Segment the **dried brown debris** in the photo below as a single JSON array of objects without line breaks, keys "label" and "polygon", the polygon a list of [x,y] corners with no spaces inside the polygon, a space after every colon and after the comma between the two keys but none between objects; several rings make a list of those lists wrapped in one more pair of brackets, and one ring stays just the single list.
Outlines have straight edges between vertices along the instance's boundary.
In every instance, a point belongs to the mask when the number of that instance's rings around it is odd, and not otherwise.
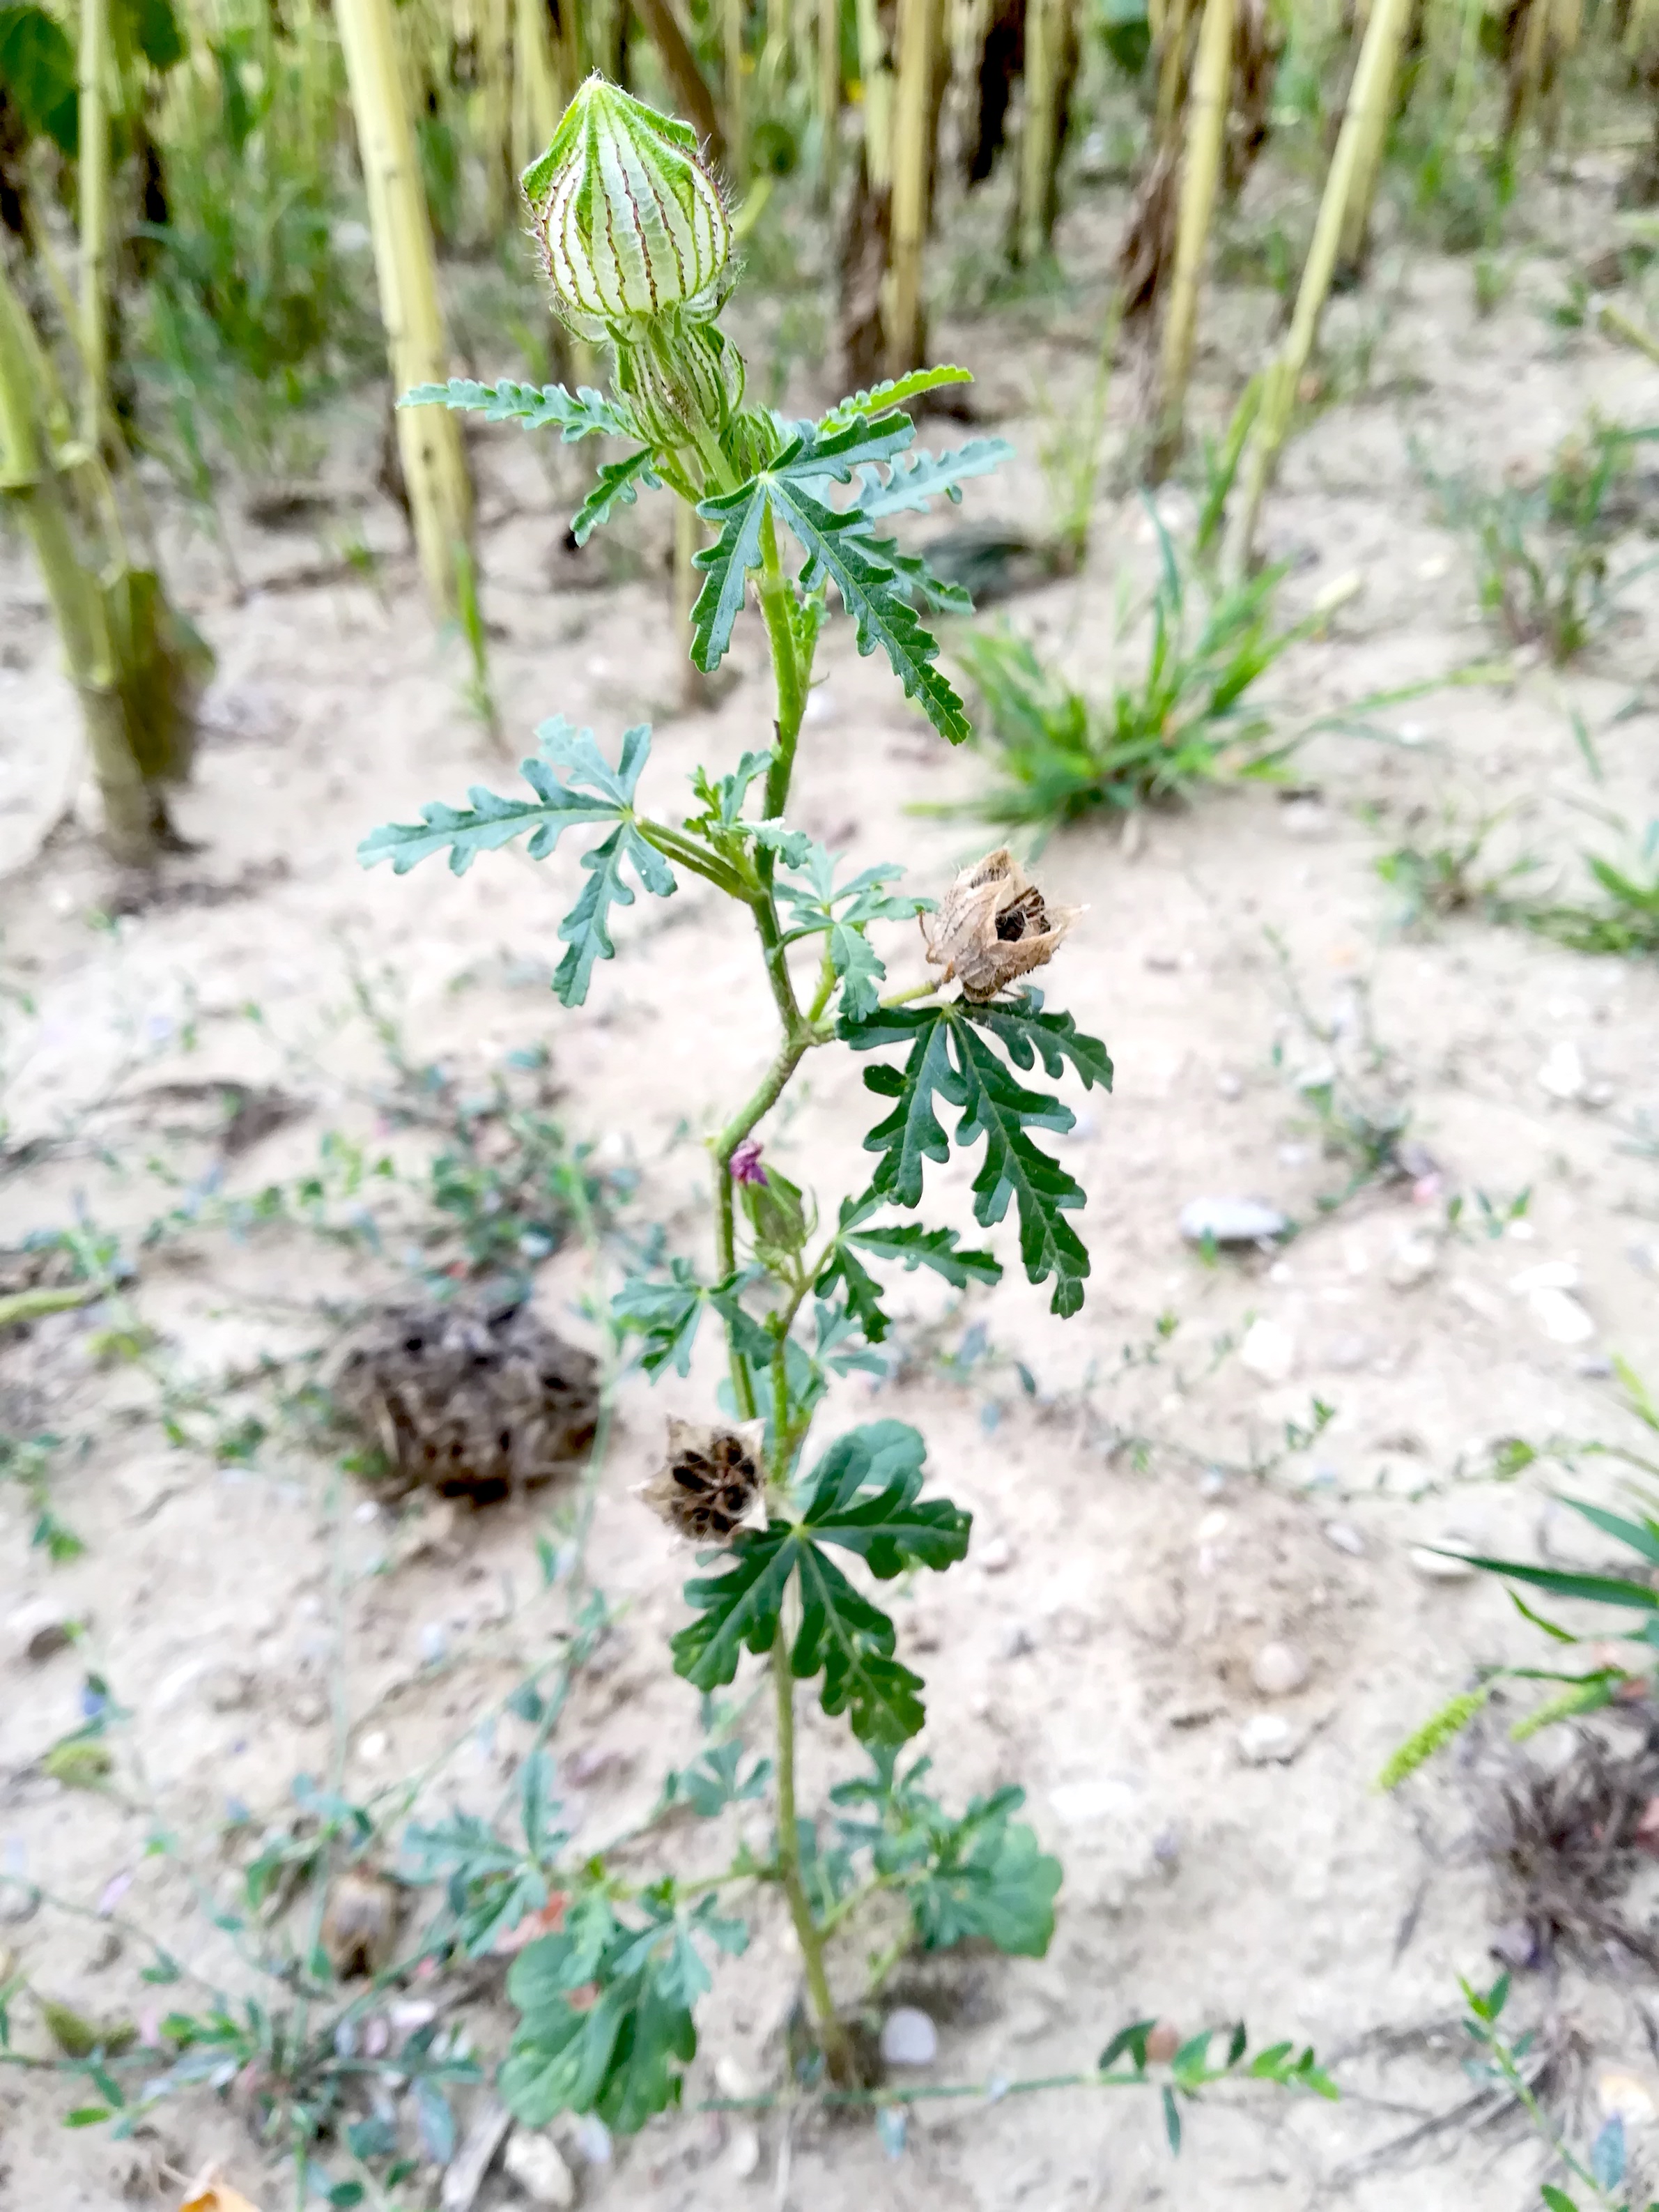
[{"label": "dried brown debris", "polygon": [[434,1306],[391,1308],[349,1346],[331,1389],[336,1406],[384,1456],[387,1473],[404,1488],[423,1486],[483,1504],[580,1469],[593,1441],[599,1407],[596,1360],[549,1330],[525,1305],[490,1315],[469,1307]]}]

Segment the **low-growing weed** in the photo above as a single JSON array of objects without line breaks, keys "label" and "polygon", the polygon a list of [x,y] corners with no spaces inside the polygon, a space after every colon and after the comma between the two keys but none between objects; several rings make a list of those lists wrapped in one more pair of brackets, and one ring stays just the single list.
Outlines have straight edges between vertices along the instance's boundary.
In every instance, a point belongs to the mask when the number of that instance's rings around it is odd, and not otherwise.
[{"label": "low-growing weed", "polygon": [[1584,432],[1564,440],[1541,477],[1510,477],[1495,489],[1468,477],[1438,475],[1418,456],[1419,465],[1436,495],[1446,523],[1468,536],[1474,548],[1481,612],[1516,646],[1540,645],[1557,666],[1574,658],[1612,619],[1623,591],[1652,564],[1641,561],[1616,575],[1609,575],[1609,548],[1631,518],[1621,489],[1631,471],[1632,446],[1654,434],[1593,421]]},{"label": "low-growing weed", "polygon": [[1293,744],[1273,739],[1272,718],[1250,696],[1256,681],[1305,629],[1274,627],[1272,600],[1281,571],[1271,570],[1239,585],[1202,592],[1205,604],[1195,609],[1194,584],[1160,529],[1162,562],[1150,605],[1151,633],[1141,676],[1096,702],[1070,686],[1012,630],[977,632],[964,642],[960,657],[985,702],[1003,781],[969,809],[977,818],[1047,833],[1101,811],[1122,815],[1144,805],[1181,802],[1214,785],[1280,777]]},{"label": "low-growing weed", "polygon": [[[1522,1741],[1553,1723],[1651,1696],[1659,1675],[1659,1591],[1654,1588],[1654,1567],[1659,1564],[1659,1522],[1650,1509],[1659,1501],[1650,1486],[1659,1482],[1659,1405],[1632,1369],[1617,1363],[1627,1410],[1655,1440],[1651,1449],[1620,1443],[1552,1443],[1552,1456],[1568,1462],[1593,1458],[1609,1459],[1626,1473],[1636,1500],[1630,1513],[1615,1513],[1579,1498],[1559,1500],[1629,1556],[1627,1566],[1587,1571],[1463,1553],[1474,1567],[1552,1598],[1583,1601],[1613,1613],[1591,1638],[1540,1613],[1512,1588],[1510,1594],[1517,1612],[1557,1646],[1594,1645],[1592,1664],[1576,1671],[1564,1666],[1494,1666],[1482,1668],[1477,1686],[1455,1696],[1394,1753],[1381,1773],[1379,1787],[1394,1788],[1460,1734],[1487,1706],[1495,1689],[1508,1680],[1559,1686],[1512,1726],[1510,1735]],[[1620,1639],[1619,1651],[1608,1652],[1607,1636]]]}]

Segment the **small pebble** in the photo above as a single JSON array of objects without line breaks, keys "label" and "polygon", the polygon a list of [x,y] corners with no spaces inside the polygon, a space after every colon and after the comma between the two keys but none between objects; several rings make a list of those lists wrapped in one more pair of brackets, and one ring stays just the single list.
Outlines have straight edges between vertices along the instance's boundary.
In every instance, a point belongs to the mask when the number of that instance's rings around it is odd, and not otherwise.
[{"label": "small pebble", "polygon": [[1597,2084],[1597,2101],[1604,2118],[1620,2119],[1628,2130],[1644,2128],[1651,2124],[1659,2113],[1653,2087],[1633,2074],[1620,2069],[1608,2069],[1600,2075]]},{"label": "small pebble", "polygon": [[742,2124],[732,2130],[727,2163],[729,2171],[736,2180],[747,2180],[756,2173],[761,2163],[762,2148],[758,2133],[752,2125]]},{"label": "small pebble", "polygon": [[1006,1538],[995,1535],[980,1547],[976,1555],[978,1565],[988,1574],[998,1574],[1006,1571],[1012,1560],[1012,1550]]},{"label": "small pebble", "polygon": [[1298,1647],[1287,1643],[1273,1642],[1262,1646],[1255,1654],[1251,1663],[1251,1677],[1258,1691],[1266,1697],[1289,1697],[1305,1685],[1309,1674],[1309,1662]]},{"label": "small pebble", "polygon": [[9,1626],[17,1652],[30,1664],[40,1664],[67,1647],[73,1640],[71,1626],[59,1607],[43,1600],[26,1606],[12,1615]]},{"label": "small pebble", "polygon": [[1227,1478],[1224,1471],[1218,1468],[1211,1467],[1205,1469],[1199,1478],[1198,1487],[1200,1497],[1211,1499],[1219,1496],[1226,1490]]},{"label": "small pebble", "polygon": [[716,2087],[720,2096],[733,2100],[745,2100],[756,2095],[755,2082],[747,2070],[735,2057],[728,2053],[722,2053],[714,2063],[714,2073]]},{"label": "small pebble", "polygon": [[1282,1323],[1261,1316],[1248,1329],[1239,1348],[1239,1359],[1246,1370],[1265,1384],[1276,1385],[1287,1382],[1295,1368],[1297,1352],[1295,1335]]},{"label": "small pebble", "polygon": [[1528,1297],[1528,1308],[1532,1319],[1551,1341],[1563,1345],[1583,1344],[1595,1334],[1595,1323],[1581,1303],[1565,1291],[1544,1287],[1534,1290]]},{"label": "small pebble", "polygon": [[1607,1379],[1615,1372],[1614,1363],[1604,1354],[1588,1354],[1581,1357],[1574,1363],[1576,1373],[1587,1379]]},{"label": "small pebble", "polygon": [[423,1625],[420,1631],[418,1643],[421,1661],[423,1665],[437,1665],[446,1657],[448,1647],[446,1630],[441,1623],[433,1622]]},{"label": "small pebble", "polygon": [[579,2118],[574,2130],[574,2140],[582,2156],[588,2164],[598,2166],[610,2165],[612,2156],[612,2146],[611,2134],[605,2123],[592,2112]]},{"label": "small pebble", "polygon": [[375,1763],[385,1756],[389,1747],[389,1740],[385,1731],[371,1730],[361,1738],[357,1746],[358,1754],[365,1762]]},{"label": "small pebble", "polygon": [[1036,1649],[1035,1640],[1029,1630],[1021,1623],[1012,1626],[1005,1635],[1001,1646],[1001,1655],[1006,1661],[1030,1655]]},{"label": "small pebble", "polygon": [[1468,1559],[1443,1550],[1419,1545],[1411,1547],[1407,1555],[1410,1565],[1424,1578],[1433,1581],[1453,1582],[1470,1579],[1476,1571]]},{"label": "small pebble", "polygon": [[938,2037],[934,2023],[928,2014],[916,2008],[899,2007],[888,2014],[883,2024],[880,2039],[880,2053],[884,2063],[893,2066],[920,2067],[932,2064],[937,2056]]},{"label": "small pebble", "polygon": [[1244,1765],[1287,1764],[1300,1748],[1302,1739],[1297,1730],[1283,1716],[1269,1713],[1253,1715],[1239,1730],[1237,1740],[1237,1754]]},{"label": "small pebble", "polygon": [[1245,1245],[1280,1237],[1287,1232],[1291,1224],[1285,1214],[1264,1202],[1255,1199],[1222,1195],[1194,1198],[1183,1206],[1178,1218],[1179,1232],[1184,1241],[1199,1245],[1209,1241],[1219,1246]]},{"label": "small pebble", "polygon": [[576,2181],[555,2143],[544,2134],[516,2130],[509,2138],[502,2160],[503,2170],[533,2203],[558,2208],[572,2208],[576,2203]]},{"label": "small pebble", "polygon": [[1538,1072],[1537,1081],[1550,1097],[1565,1103],[1577,1099],[1585,1090],[1585,1074],[1581,1055],[1576,1045],[1564,1039],[1553,1045]]},{"label": "small pebble", "polygon": [[1365,1540],[1360,1531],[1350,1523],[1338,1520],[1334,1520],[1324,1524],[1323,1533],[1328,1541],[1335,1548],[1352,1557],[1364,1557],[1366,1552]]},{"label": "small pebble", "polygon": [[1234,1102],[1242,1097],[1244,1087],[1242,1079],[1232,1070],[1223,1070],[1218,1074],[1216,1086],[1218,1096],[1224,1101]]},{"label": "small pebble", "polygon": [[1395,1291],[1407,1291],[1421,1285],[1437,1271],[1439,1255],[1437,1245],[1425,1237],[1406,1237],[1396,1243],[1386,1268],[1386,1281]]},{"label": "small pebble", "polygon": [[1575,1263],[1566,1261],[1540,1262],[1510,1277],[1510,1287],[1516,1295],[1527,1297],[1540,1290],[1547,1290],[1571,1292],[1578,1289],[1581,1279],[1580,1270]]}]

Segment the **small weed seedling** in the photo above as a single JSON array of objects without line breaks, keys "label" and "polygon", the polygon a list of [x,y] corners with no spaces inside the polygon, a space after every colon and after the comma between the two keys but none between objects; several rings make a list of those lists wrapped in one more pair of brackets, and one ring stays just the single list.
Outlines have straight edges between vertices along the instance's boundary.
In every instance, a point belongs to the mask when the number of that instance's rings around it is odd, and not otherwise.
[{"label": "small weed seedling", "polygon": [[[1650,1488],[1631,1514],[1619,1514],[1577,1498],[1560,1501],[1632,1556],[1630,1572],[1571,1571],[1471,1554],[1471,1565],[1552,1597],[1583,1601],[1635,1618],[1635,1626],[1623,1632],[1623,1655],[1607,1656],[1605,1625],[1599,1638],[1589,1639],[1535,1610],[1512,1589],[1510,1594],[1517,1611],[1553,1642],[1565,1648],[1594,1639],[1600,1645],[1595,1663],[1586,1669],[1498,1666],[1486,1670],[1476,1686],[1455,1697],[1393,1754],[1380,1777],[1380,1787],[1393,1788],[1450,1741],[1485,1709],[1497,1686],[1506,1679],[1555,1684],[1556,1689],[1512,1726],[1511,1736],[1522,1741],[1553,1723],[1652,1696],[1659,1676],[1659,1592],[1653,1587],[1653,1569],[1659,1565],[1659,1522],[1650,1509],[1655,1500]],[[1612,1458],[1644,1486],[1659,1482],[1659,1455],[1625,1445],[1598,1443],[1576,1447],[1577,1455]],[[1659,1443],[1659,1405],[1633,1371],[1620,1363],[1618,1370],[1628,1409]],[[1531,1449],[1516,1441],[1509,1448],[1512,1460]]]},{"label": "small weed seedling", "polygon": [[1270,571],[1214,595],[1196,618],[1188,579],[1166,532],[1158,525],[1161,568],[1150,606],[1151,632],[1144,673],[1133,687],[1118,685],[1099,703],[1090,701],[1044,666],[1029,643],[1008,631],[975,634],[963,648],[963,660],[988,709],[1006,780],[971,809],[978,818],[1044,833],[1099,811],[1127,813],[1139,806],[1184,801],[1208,785],[1278,776],[1292,746],[1272,741],[1272,720],[1247,696],[1258,678],[1304,631],[1273,628],[1271,605],[1280,571]]},{"label": "small weed seedling", "polygon": [[1651,434],[1593,422],[1585,433],[1564,440],[1545,475],[1535,481],[1508,480],[1495,490],[1463,478],[1441,477],[1418,460],[1449,526],[1467,534],[1474,545],[1481,611],[1514,646],[1540,645],[1556,666],[1572,659],[1610,620],[1622,591],[1652,563],[1645,560],[1610,579],[1607,561],[1611,544],[1629,520],[1617,494],[1630,469],[1632,445]]},{"label": "small weed seedling", "polygon": [[[729,218],[690,131],[592,78],[523,183],[560,311],[578,338],[614,350],[611,392],[452,382],[408,397],[616,444],[573,524],[581,541],[644,491],[667,488],[708,525],[690,657],[706,675],[720,666],[753,584],[775,678],[772,741],[723,773],[695,771],[690,808],[675,821],[646,809],[650,729],[628,729],[615,756],[559,716],[542,726],[520,797],[481,790],[368,836],[361,856],[404,871],[441,853],[455,872],[521,836],[541,861],[571,829],[595,830],[553,987],[564,1006],[580,1006],[612,945],[612,911],[697,876],[748,916],[778,1032],[770,1066],[711,1140],[713,1263],[683,1255],[624,1285],[614,1308],[647,1374],[688,1373],[694,1339],[707,1322],[723,1332],[727,1370],[720,1410],[699,1425],[677,1420],[644,1501],[700,1553],[671,1655],[676,1673],[710,1698],[753,1656],[770,1676],[769,1765],[681,1780],[696,1800],[764,1790],[776,1825],[769,1845],[696,1882],[620,1881],[599,1858],[559,1871],[557,1909],[517,1957],[507,1986],[520,2018],[500,2089],[526,2123],[587,2111],[626,2132],[678,2100],[713,1953],[741,1950],[749,1931],[727,1899],[757,1882],[781,1890],[799,1944],[807,1999],[797,2059],[801,2078],[882,2106],[890,2142],[905,2093],[871,2090],[866,2027],[832,1995],[828,1947],[876,1893],[903,1906],[898,1953],[980,1940],[1018,1954],[1046,1949],[1061,1870],[1021,1820],[1016,1789],[947,1814],[902,1754],[926,1720],[922,1680],[897,1656],[897,1630],[875,1593],[902,1575],[948,1570],[967,1553],[971,1516],[926,1486],[924,1439],[894,1419],[854,1427],[811,1455],[807,1440],[831,1377],[863,1364],[890,1332],[879,1270],[926,1267],[955,1286],[1000,1278],[997,1258],[913,1220],[931,1165],[982,1142],[974,1205],[986,1228],[1016,1212],[1023,1265],[1062,1318],[1081,1308],[1091,1261],[1072,1222],[1085,1193],[1036,1139],[1074,1120],[1041,1078],[1109,1086],[1108,1053],[1030,985],[1073,924],[1003,850],[964,870],[937,903],[902,888],[896,865],[848,872],[787,815],[817,643],[836,594],[865,653],[878,649],[942,737],[961,743],[969,726],[917,610],[967,609],[966,597],[880,533],[885,518],[945,495],[987,464],[987,449],[921,454],[903,401],[965,374],[936,368],[860,394],[811,422],[744,404],[745,364],[718,320],[734,280]],[[881,1113],[866,1136],[870,1182],[830,1210],[765,1160],[761,1130],[810,1054],[839,1046],[861,1055]],[[1124,2031],[1081,2083],[1161,2082],[1174,2140],[1181,2097],[1248,2064],[1237,2035],[1212,2065],[1208,2034],[1160,2059],[1145,2022]],[[1210,628],[1175,702],[1195,691],[1219,717],[1273,652],[1259,592]],[[865,1776],[837,1789],[827,1826],[797,1805],[795,1726],[803,1683],[868,1755]],[[931,981],[888,994],[873,930],[924,915]],[[1310,2057],[1277,2045],[1253,2062],[1260,2077],[1334,2094]],[[1160,621],[1168,663],[1181,597],[1171,569]],[[532,1893],[501,1898],[516,1921]]]},{"label": "small weed seedling", "polygon": [[[1583,2157],[1571,2147],[1543,2108],[1524,2065],[1535,2039],[1530,2029],[1510,2039],[1499,2025],[1510,1996],[1510,1977],[1506,1972],[1484,1994],[1467,1981],[1460,1981],[1467,2008],[1464,2027],[1476,2050],[1464,2063],[1470,2077],[1504,2091],[1519,2105],[1571,2185],[1571,2191],[1550,2181],[1540,2185],[1540,2203],[1546,2212],[1638,2212],[1633,2200],[1620,2192],[1626,2174],[1627,2150],[1625,2119],[1616,2112],[1607,2118]],[[1645,2212],[1659,2212],[1652,2203]]]}]

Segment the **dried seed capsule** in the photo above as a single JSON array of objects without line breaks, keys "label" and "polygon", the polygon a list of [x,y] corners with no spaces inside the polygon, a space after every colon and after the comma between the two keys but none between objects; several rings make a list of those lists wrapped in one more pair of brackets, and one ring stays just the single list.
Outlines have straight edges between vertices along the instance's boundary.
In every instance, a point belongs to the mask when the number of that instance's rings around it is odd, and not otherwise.
[{"label": "dried seed capsule", "polygon": [[757,1515],[763,1488],[757,1428],[746,1431],[700,1426],[670,1418],[666,1463],[638,1494],[676,1532],[701,1545],[728,1542],[740,1523]]},{"label": "dried seed capsule", "polygon": [[1003,847],[961,872],[933,914],[921,916],[928,963],[944,969],[939,981],[958,981],[966,999],[987,1001],[1016,979],[1048,963],[1082,909],[1048,907],[1039,888],[1029,883],[1009,850]]},{"label": "dried seed capsule", "polygon": [[544,155],[524,172],[521,182],[561,310],[577,334],[595,341],[629,336],[629,325],[678,307],[689,323],[703,322],[717,312],[730,285],[731,227],[720,189],[699,157],[696,134],[689,125],[656,112],[595,75],[580,86]]}]

